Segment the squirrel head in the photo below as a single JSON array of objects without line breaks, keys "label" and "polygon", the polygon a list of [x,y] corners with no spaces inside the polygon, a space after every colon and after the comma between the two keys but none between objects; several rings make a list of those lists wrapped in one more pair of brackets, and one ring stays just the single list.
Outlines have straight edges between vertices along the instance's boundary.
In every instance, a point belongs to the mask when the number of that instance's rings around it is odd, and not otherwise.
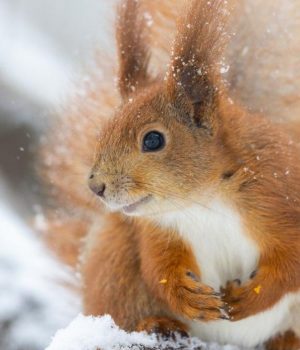
[{"label": "squirrel head", "polygon": [[222,90],[219,75],[220,67],[218,63],[224,47],[226,14],[222,0],[203,1],[194,0],[186,14],[180,22],[172,53],[170,66],[164,78],[153,79],[148,72],[149,53],[145,33],[144,17],[139,15],[139,6],[136,0],[126,0],[121,3],[118,16],[117,35],[119,58],[119,89],[123,102],[113,118],[103,127],[96,152],[95,161],[89,180],[89,187],[113,210],[118,210],[130,215],[153,215],[171,211],[181,210],[196,201],[201,201],[203,196],[218,185],[226,169],[226,158],[221,140],[224,120],[222,109]]}]

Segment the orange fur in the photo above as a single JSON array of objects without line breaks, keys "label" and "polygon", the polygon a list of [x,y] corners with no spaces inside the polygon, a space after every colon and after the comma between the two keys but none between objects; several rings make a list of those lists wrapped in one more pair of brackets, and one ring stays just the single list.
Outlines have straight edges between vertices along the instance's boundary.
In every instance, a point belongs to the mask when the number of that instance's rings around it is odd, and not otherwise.
[{"label": "orange fur", "polygon": [[[108,107],[109,117],[113,114],[112,105],[120,102],[117,96],[110,95],[108,100],[106,89],[89,89],[88,101],[80,99],[75,103],[81,107],[67,119],[72,130],[66,135],[59,132],[50,136],[55,149],[46,146],[46,159],[53,157],[56,163],[48,162],[47,173],[67,208],[77,208],[66,227],[81,237],[88,231],[84,246],[76,248],[68,259],[74,264],[79,250],[83,251],[81,270],[84,281],[85,313],[97,315],[110,313],[119,325],[127,329],[134,329],[144,318],[143,329],[150,329],[154,319],[165,317],[208,321],[226,318],[236,321],[269,309],[286,295],[300,290],[300,208],[299,203],[300,183],[299,148],[286,128],[258,115],[250,114],[231,99],[220,77],[219,61],[225,49],[228,14],[224,9],[222,0],[193,1],[180,22],[169,69],[165,77],[150,75],[148,70],[149,56],[144,40],[145,21],[137,19],[141,10],[134,0],[124,0],[119,15],[117,40],[119,49],[119,89],[122,99],[120,108],[108,119],[104,106]],[[156,219],[161,214],[186,208],[194,203],[205,204],[216,195],[232,205],[241,217],[247,234],[258,246],[260,257],[255,276],[241,286],[230,281],[224,291],[224,298],[211,288],[201,282],[201,266],[197,265],[192,249],[175,230],[163,228]],[[87,181],[90,174],[89,185],[107,184],[104,201],[119,211],[124,210],[124,206],[149,196],[151,202],[138,206],[135,219],[119,213],[108,214],[87,191]],[[141,146],[144,135],[151,130],[157,130],[165,134],[166,144],[163,150],[153,153],[142,153]],[[95,126],[101,120],[101,134],[97,136]],[[82,229],[76,226],[75,215],[82,220]],[[94,146],[97,152],[92,158]],[[86,114],[92,119],[83,119]],[[259,286],[259,292],[253,292]]]},{"label": "orange fur", "polygon": [[134,330],[138,323],[143,319],[157,315],[161,317],[170,315],[167,310],[163,311],[163,307],[160,302],[154,299],[147,287],[141,274],[139,267],[139,256],[137,242],[137,233],[131,221],[116,214],[107,214],[104,228],[100,222],[90,234],[83,257],[83,263],[81,269],[84,280],[84,310],[86,314],[91,314],[96,316],[108,313],[115,319],[118,325],[128,330]]},{"label": "orange fur", "polygon": [[[90,229],[90,223],[87,221],[80,220],[77,218],[70,218],[70,216],[57,218],[53,217],[53,213],[49,213],[48,222],[47,233],[45,239],[48,245],[58,256],[60,258],[67,264],[74,267],[78,264],[78,257],[81,251],[84,238]],[[51,232],[53,234],[48,234]]]},{"label": "orange fur", "polygon": [[270,340],[266,345],[266,350],[299,350],[300,348],[300,338],[296,337],[295,333],[291,331],[287,331],[285,334],[277,336],[276,338]]},{"label": "orange fur", "polygon": [[120,64],[118,76],[119,89],[122,96],[127,97],[143,86],[148,83],[147,80],[148,76],[147,71],[149,60],[149,55],[145,31],[145,16],[139,16],[139,4],[136,0],[127,4],[127,7],[123,4],[119,5],[119,10],[116,35],[117,39],[119,60]]},{"label": "orange fur", "polygon": [[187,245],[177,236],[176,232],[167,232],[156,227],[152,227],[143,223],[142,227],[138,228],[140,231],[140,239],[139,252],[142,257],[141,262],[141,270],[144,278],[147,283],[152,295],[165,302],[167,307],[175,314],[184,316],[185,318],[193,320],[198,319],[204,321],[217,320],[223,318],[222,309],[225,309],[225,305],[218,294],[210,287],[201,283],[201,273],[194,258],[193,253],[188,245]]},{"label": "orange fur", "polygon": [[149,333],[153,333],[160,334],[168,338],[173,334],[176,333],[180,333],[182,337],[186,337],[188,336],[187,332],[187,328],[182,322],[175,320],[171,320],[167,318],[157,317],[151,317],[143,320],[139,323],[136,329],[138,331],[145,331]]}]

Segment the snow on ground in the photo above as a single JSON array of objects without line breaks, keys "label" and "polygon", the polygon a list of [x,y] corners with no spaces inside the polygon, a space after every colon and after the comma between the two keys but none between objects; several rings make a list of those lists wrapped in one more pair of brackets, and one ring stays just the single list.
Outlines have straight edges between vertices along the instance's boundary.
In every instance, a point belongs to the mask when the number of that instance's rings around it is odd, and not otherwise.
[{"label": "snow on ground", "polygon": [[102,350],[117,348],[120,343],[124,346],[129,346],[133,344],[142,344],[146,346],[154,346],[156,342],[154,338],[141,333],[134,332],[129,334],[117,327],[110,316],[107,315],[100,318],[90,317],[79,314],[66,329],[58,331],[50,346],[45,350],[97,350],[99,347]]},{"label": "snow on ground", "polygon": [[72,280],[65,268],[57,264],[27,226],[17,217],[11,209],[0,203],[0,350],[41,350],[47,346],[56,330],[67,325],[70,321],[80,310],[78,299],[62,283],[72,284]]},{"label": "snow on ground", "polygon": [[66,329],[58,331],[52,342],[46,350],[112,350],[129,349],[136,350],[145,348],[166,349],[174,348],[179,349],[202,350],[238,350],[238,348],[233,346],[227,346],[221,347],[216,344],[206,344],[195,338],[177,338],[176,343],[173,341],[158,341],[156,337],[137,332],[127,333],[116,326],[111,317],[107,315],[102,317],[95,318],[95,317],[79,315]]}]

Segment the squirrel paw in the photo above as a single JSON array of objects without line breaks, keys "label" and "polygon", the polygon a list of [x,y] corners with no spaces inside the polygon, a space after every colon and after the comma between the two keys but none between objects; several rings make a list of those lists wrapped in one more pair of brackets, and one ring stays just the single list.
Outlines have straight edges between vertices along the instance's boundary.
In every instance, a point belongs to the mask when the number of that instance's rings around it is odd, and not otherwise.
[{"label": "squirrel paw", "polygon": [[222,295],[224,300],[228,306],[228,311],[231,321],[237,321],[253,315],[253,306],[257,302],[257,298],[261,291],[261,285],[253,286],[250,282],[242,287],[240,281],[237,280],[228,282],[227,282],[226,287],[221,289]]},{"label": "squirrel paw", "polygon": [[221,294],[216,292],[213,288],[201,283],[199,277],[192,272],[186,270],[181,279],[176,281],[176,285],[170,286],[170,304],[175,312],[186,318],[194,320],[205,321],[204,322],[222,319],[229,319],[229,316],[227,312],[227,304],[221,299]]},{"label": "squirrel paw", "polygon": [[150,334],[154,333],[161,336],[165,338],[173,338],[176,333],[183,337],[188,337],[187,328],[183,323],[177,320],[171,319],[164,317],[149,317],[139,322],[138,326],[136,327],[136,331],[145,331]]}]

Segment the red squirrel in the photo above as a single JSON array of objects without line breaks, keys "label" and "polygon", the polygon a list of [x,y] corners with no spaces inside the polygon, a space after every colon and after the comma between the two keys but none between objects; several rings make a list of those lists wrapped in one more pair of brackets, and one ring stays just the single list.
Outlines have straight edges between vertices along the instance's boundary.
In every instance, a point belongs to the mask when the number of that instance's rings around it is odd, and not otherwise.
[{"label": "red squirrel", "polygon": [[[189,2],[179,22],[166,75],[152,76],[148,68],[150,56],[147,35],[147,23],[136,0],[123,0],[118,8],[117,39],[119,65],[118,88],[122,101],[112,117],[106,114],[117,104],[118,97],[106,89],[88,87],[86,95],[77,98],[74,103],[74,112],[53,138],[60,147],[54,151],[48,144],[43,154],[47,167],[46,172],[62,201],[71,203],[69,215],[50,222],[50,228],[59,232],[65,238],[62,244],[57,234],[51,244],[64,246],[62,250],[66,260],[76,265],[73,252],[81,250],[79,267],[83,281],[84,313],[95,315],[110,314],[123,329],[166,333],[174,331],[190,332],[204,340],[250,347],[263,344],[272,349],[300,349],[300,148],[285,126],[273,122],[261,115],[251,114],[230,97],[220,74],[220,62],[228,40],[227,25],[230,3],[220,0],[194,0]],[[94,152],[94,141],[98,126],[100,130]],[[73,137],[73,129],[77,129],[77,136]],[[66,240],[71,247],[66,252]],[[93,193],[88,197],[88,186]]]}]

